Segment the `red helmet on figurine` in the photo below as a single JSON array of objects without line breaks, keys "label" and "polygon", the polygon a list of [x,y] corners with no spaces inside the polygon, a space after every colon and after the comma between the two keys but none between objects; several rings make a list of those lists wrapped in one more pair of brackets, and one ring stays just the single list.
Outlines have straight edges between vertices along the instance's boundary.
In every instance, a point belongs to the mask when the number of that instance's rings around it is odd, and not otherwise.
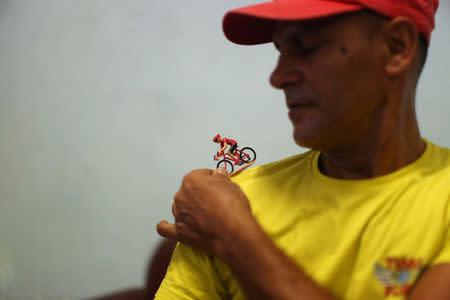
[{"label": "red helmet on figurine", "polygon": [[217,134],[213,139],[214,142],[219,142],[217,141],[221,138],[220,134]]}]

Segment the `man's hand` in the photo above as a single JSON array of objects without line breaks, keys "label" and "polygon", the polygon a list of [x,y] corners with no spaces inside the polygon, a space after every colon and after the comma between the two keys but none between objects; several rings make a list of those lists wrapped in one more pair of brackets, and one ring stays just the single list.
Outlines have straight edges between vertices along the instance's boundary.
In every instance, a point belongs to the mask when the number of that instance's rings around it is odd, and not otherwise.
[{"label": "man's hand", "polygon": [[175,218],[175,224],[170,224],[166,221],[161,221],[157,226],[157,230],[160,235],[167,238],[181,242],[200,249],[210,254],[214,254],[218,255],[228,242],[232,240],[234,235],[245,229],[245,224],[254,221],[247,198],[238,185],[234,183],[229,179],[227,172],[223,167],[213,171],[208,169],[203,169],[192,171],[184,177],[180,190],[176,193],[172,207],[172,212]]}]

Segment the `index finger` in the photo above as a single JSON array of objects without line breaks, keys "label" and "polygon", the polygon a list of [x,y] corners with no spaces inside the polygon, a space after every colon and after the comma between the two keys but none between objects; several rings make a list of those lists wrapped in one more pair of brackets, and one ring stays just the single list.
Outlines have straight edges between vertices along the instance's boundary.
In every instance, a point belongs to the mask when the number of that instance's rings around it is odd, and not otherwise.
[{"label": "index finger", "polygon": [[218,168],[214,170],[213,169],[212,175],[217,175],[224,176],[228,177],[229,174],[227,170],[223,167],[220,167]]}]

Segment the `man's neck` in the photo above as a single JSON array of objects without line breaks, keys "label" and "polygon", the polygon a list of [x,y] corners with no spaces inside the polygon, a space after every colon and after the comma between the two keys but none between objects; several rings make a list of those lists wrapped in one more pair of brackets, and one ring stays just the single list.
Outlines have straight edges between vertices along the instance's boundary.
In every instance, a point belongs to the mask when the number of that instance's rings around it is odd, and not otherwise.
[{"label": "man's neck", "polygon": [[388,109],[381,113],[377,120],[374,121],[372,129],[367,132],[354,144],[346,144],[340,147],[323,151],[319,160],[319,167],[322,173],[330,177],[345,179],[361,179],[372,178],[388,174],[408,165],[416,160],[424,153],[426,146],[421,137],[415,115],[413,100],[404,111]]},{"label": "man's neck", "polygon": [[384,151],[375,151],[363,153],[346,157],[337,152],[327,151],[322,152],[319,162],[319,167],[322,173],[330,177],[345,179],[363,179],[372,178],[388,174],[408,165],[416,160],[422,155],[425,150],[425,144],[421,139],[420,143],[411,144],[410,146],[393,143],[389,145],[385,145]]}]

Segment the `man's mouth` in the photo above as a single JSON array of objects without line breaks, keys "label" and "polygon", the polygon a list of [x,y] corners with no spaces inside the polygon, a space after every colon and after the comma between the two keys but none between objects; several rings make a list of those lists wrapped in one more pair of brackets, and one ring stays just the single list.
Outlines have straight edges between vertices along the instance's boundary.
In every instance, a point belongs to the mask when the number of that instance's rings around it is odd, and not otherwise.
[{"label": "man's mouth", "polygon": [[290,110],[298,108],[304,108],[314,106],[316,105],[315,101],[314,101],[310,99],[297,99],[287,98],[286,101],[287,106],[289,109]]},{"label": "man's mouth", "polygon": [[288,113],[289,119],[294,122],[295,121],[299,121],[305,118],[305,113],[307,114],[309,113],[311,109],[315,108],[317,106],[317,102],[311,99],[303,98],[286,98],[286,104],[289,110]]}]

